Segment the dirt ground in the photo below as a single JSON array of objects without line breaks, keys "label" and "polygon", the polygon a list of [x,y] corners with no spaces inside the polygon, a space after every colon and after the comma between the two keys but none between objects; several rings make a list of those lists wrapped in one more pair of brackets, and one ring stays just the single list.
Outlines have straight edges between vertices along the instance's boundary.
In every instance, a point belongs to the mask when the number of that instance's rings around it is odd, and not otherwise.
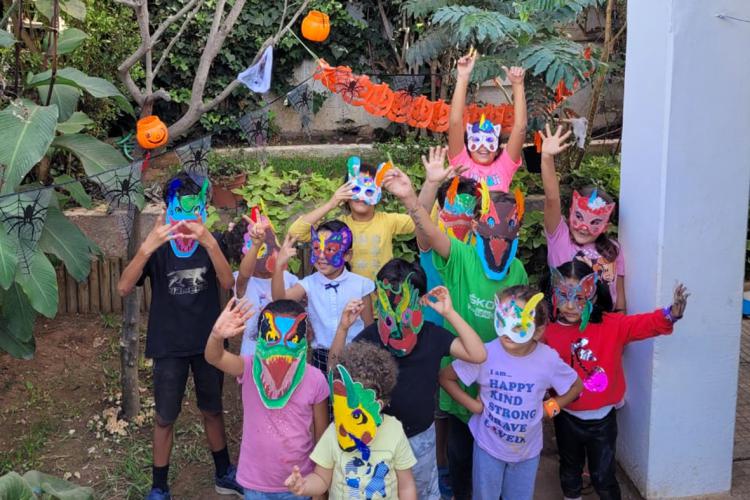
[{"label": "dirt ground", "polygon": [[[143,406],[138,425],[123,426],[123,422],[116,419],[115,411],[119,404],[119,318],[114,316],[70,315],[36,322],[37,353],[32,361],[16,360],[4,354],[0,355],[0,463],[0,476],[11,470],[21,473],[31,469],[37,469],[95,489],[97,498],[116,499],[142,499],[151,486],[151,431],[153,404],[150,386],[150,364],[142,358],[140,365],[141,394]],[[213,465],[206,444],[191,384],[183,401],[184,407],[177,424],[170,476],[170,484],[174,499],[203,499],[226,498],[213,493]],[[227,376],[224,389],[225,412],[230,453],[236,462],[241,431],[241,405],[237,383]]]}]

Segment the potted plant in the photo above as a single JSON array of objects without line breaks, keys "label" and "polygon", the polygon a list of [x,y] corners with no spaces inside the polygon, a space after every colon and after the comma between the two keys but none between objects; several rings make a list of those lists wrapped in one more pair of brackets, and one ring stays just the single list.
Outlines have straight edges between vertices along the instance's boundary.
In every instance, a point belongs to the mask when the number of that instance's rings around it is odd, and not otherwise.
[{"label": "potted plant", "polygon": [[233,154],[223,154],[211,152],[208,158],[208,172],[212,185],[212,204],[218,208],[236,208],[243,196],[233,193],[232,191],[241,187],[246,183],[246,175],[245,164],[241,155]]}]

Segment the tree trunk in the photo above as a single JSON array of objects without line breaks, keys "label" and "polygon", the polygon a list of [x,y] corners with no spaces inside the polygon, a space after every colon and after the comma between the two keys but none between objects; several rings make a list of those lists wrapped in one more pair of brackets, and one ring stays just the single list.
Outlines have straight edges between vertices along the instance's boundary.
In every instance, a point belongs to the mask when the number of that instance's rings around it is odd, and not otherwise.
[{"label": "tree trunk", "polygon": [[[142,292],[142,287],[136,287],[133,292],[123,298],[123,316],[121,338],[121,350],[120,354],[121,368],[122,415],[125,420],[130,420],[139,414],[140,408],[139,377],[138,372],[140,307]],[[127,261],[130,262],[137,252],[140,243],[139,238],[140,214],[136,209],[127,251]]]}]

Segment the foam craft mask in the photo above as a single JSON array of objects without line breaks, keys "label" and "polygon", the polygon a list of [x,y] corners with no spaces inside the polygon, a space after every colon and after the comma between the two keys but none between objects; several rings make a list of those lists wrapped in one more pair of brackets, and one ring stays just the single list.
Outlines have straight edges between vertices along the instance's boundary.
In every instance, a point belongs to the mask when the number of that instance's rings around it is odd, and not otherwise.
[{"label": "foam craft mask", "polygon": [[472,124],[467,124],[466,129],[468,149],[471,153],[479,150],[483,145],[489,152],[494,152],[498,150],[501,130],[501,125],[495,125],[482,114],[479,121]]},{"label": "foam craft mask", "polygon": [[376,280],[377,294],[377,299],[375,303],[375,307],[378,317],[378,331],[382,342],[395,356],[402,357],[411,353],[417,342],[417,336],[421,330],[424,323],[424,318],[419,295],[410,280],[412,273],[408,274],[398,287],[394,287],[386,280],[382,281]]},{"label": "foam craft mask", "polygon": [[258,252],[256,264],[262,266],[268,272],[272,273],[275,268],[276,260],[280,247],[277,237],[268,217],[265,216],[261,207],[256,206],[251,209],[250,217],[251,221],[248,224],[247,230],[243,237],[244,242],[242,250],[243,255],[250,251],[253,243],[250,235],[253,228],[256,224],[263,223],[270,224],[265,233],[264,241]]},{"label": "foam craft mask", "polygon": [[357,450],[369,453],[369,445],[376,435],[378,426],[382,424],[381,405],[374,390],[370,389],[365,389],[361,383],[353,381],[347,370],[341,364],[335,367],[341,378],[334,380],[333,376],[334,368],[328,373],[330,392],[332,396],[333,417],[338,443],[341,449],[345,451]]},{"label": "foam craft mask", "polygon": [[326,239],[316,231],[314,227],[311,227],[311,236],[312,250],[310,260],[313,266],[321,257],[329,264],[336,268],[344,267],[345,261],[345,254],[350,250],[352,243],[352,234],[349,228],[345,227],[338,231],[331,232]]},{"label": "foam craft mask", "polygon": [[592,302],[596,293],[597,276],[595,272],[584,277],[576,284],[569,283],[562,275],[558,269],[551,267],[551,280],[554,293],[552,303],[555,314],[557,314],[557,309],[567,303],[572,304],[581,315],[581,320],[580,331],[583,331],[588,323],[593,306]]},{"label": "foam craft mask", "polygon": [[469,243],[472,235],[471,226],[477,201],[474,195],[467,193],[458,194],[459,177],[454,177],[449,188],[446,193],[446,197],[443,206],[438,212],[438,226],[441,231],[449,237],[453,237],[465,243]]},{"label": "foam craft mask", "polygon": [[306,365],[307,342],[306,335],[306,313],[302,313],[294,317],[278,314],[265,309],[259,323],[257,344],[253,364],[253,378],[260,397],[265,407],[271,409],[283,408],[289,400],[300,383],[303,377]]},{"label": "foam craft mask", "polygon": [[270,89],[272,68],[273,64],[273,46],[268,46],[257,63],[240,73],[237,78],[241,82],[254,92],[259,93],[265,93]]},{"label": "foam craft mask", "polygon": [[536,327],[535,323],[536,307],[544,297],[544,293],[538,293],[529,299],[524,307],[519,306],[516,302],[515,298],[511,297],[501,302],[495,296],[495,314],[494,325],[496,332],[499,337],[508,337],[514,342],[520,344],[526,343],[533,339]]},{"label": "foam craft mask", "polygon": [[359,157],[353,156],[348,159],[347,164],[349,182],[353,184],[352,191],[353,193],[352,200],[362,201],[368,205],[376,205],[380,200],[382,196],[382,185],[385,173],[393,167],[391,161],[379,164],[376,174],[374,178],[364,173],[360,173],[361,162]]},{"label": "foam craft mask", "polygon": [[595,188],[588,198],[582,196],[576,191],[573,192],[573,198],[570,211],[569,219],[570,227],[576,231],[587,231],[594,236],[598,236],[606,230],[609,222],[610,217],[615,207],[615,203],[608,203],[599,196]]},{"label": "foam craft mask", "polygon": [[523,195],[518,188],[515,192],[515,201],[503,200],[492,202],[486,181],[482,181],[480,185],[481,197],[481,215],[475,231],[476,239],[476,248],[487,277],[493,280],[501,280],[505,277],[517,251],[518,237],[525,209],[525,203]]},{"label": "foam craft mask", "polygon": [[[175,179],[168,187],[167,199],[168,201],[165,222],[173,227],[181,221],[200,221],[204,223],[207,216],[206,207],[209,184],[208,179],[204,179],[200,192],[198,194],[178,196],[178,193],[183,184],[180,179]],[[193,255],[198,246],[197,240],[187,239],[179,236],[170,241],[170,245],[175,255],[180,258],[187,258]],[[177,232],[185,234],[190,232],[187,230],[180,230]]]}]

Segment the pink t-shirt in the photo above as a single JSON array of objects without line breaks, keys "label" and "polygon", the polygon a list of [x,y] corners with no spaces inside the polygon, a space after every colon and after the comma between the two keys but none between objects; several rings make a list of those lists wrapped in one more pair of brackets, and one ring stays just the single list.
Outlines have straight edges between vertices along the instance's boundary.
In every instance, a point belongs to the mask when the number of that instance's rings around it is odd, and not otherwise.
[{"label": "pink t-shirt", "polygon": [[464,146],[461,152],[456,156],[450,159],[450,166],[463,166],[467,167],[467,171],[461,176],[472,179],[477,181],[486,180],[490,191],[495,191],[508,192],[514,174],[521,165],[521,158],[516,162],[513,161],[506,149],[503,149],[499,156],[489,165],[483,165],[478,163],[473,160]]},{"label": "pink t-shirt", "polygon": [[459,379],[468,386],[476,382],[479,386],[479,395],[484,407],[482,414],[474,414],[469,421],[469,428],[478,446],[496,459],[508,462],[519,462],[539,456],[542,448],[542,437],[543,399],[547,390],[552,387],[558,394],[564,394],[569,390],[578,377],[575,371],[563,361],[555,350],[539,342],[533,351],[525,356],[514,356],[506,352],[499,340],[493,340],[485,344],[488,359],[482,364],[474,364],[459,360],[453,361],[452,365]]},{"label": "pink t-shirt", "polygon": [[605,259],[598,252],[594,243],[588,243],[582,246],[577,244],[572,238],[566,221],[561,218],[560,222],[554,233],[550,234],[545,231],[548,245],[548,264],[553,267],[557,267],[574,259],[579,259],[593,268],[597,273],[599,278],[609,286],[613,304],[617,301],[617,276],[625,276],[625,266],[623,254],[620,249],[614,263]]},{"label": "pink t-shirt", "polygon": [[283,408],[274,410],[266,408],[260,398],[252,373],[253,357],[243,356],[245,369],[240,381],[242,388],[243,414],[243,430],[237,475],[237,482],[245,488],[264,492],[287,492],[284,482],[295,464],[300,467],[302,475],[311,473],[314,466],[309,458],[314,446],[311,430],[313,422],[313,405],[325,400],[329,394],[329,388],[325,377],[320,370],[308,364],[301,382]]}]

